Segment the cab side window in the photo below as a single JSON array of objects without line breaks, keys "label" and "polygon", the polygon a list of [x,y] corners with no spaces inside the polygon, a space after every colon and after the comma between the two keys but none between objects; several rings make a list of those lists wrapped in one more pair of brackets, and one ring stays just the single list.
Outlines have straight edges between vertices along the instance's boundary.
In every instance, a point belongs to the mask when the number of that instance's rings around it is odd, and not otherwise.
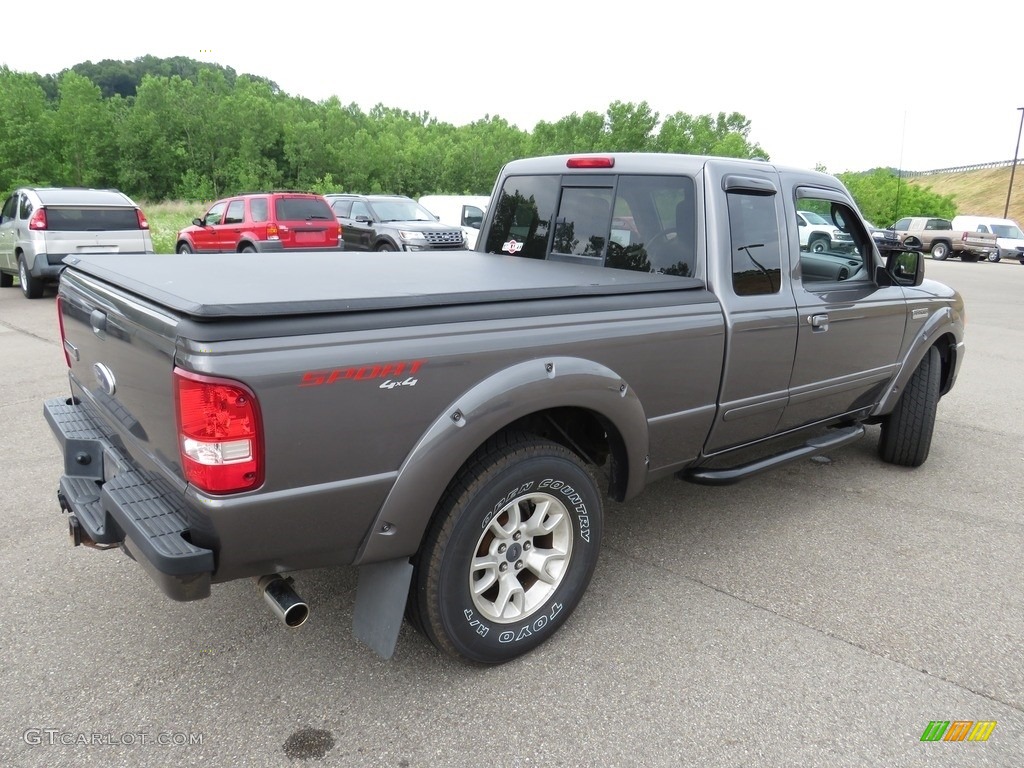
[{"label": "cab side window", "polygon": [[776,211],[776,195],[732,191],[727,194],[731,245],[733,290],[739,296],[774,294],[781,290],[781,252],[779,226]]},{"label": "cab side window", "polygon": [[829,198],[825,193],[808,188],[797,189],[796,201],[798,221],[797,229],[800,248],[800,279],[805,288],[812,290],[824,283],[869,280],[872,274],[870,267],[873,254],[870,236],[860,223],[859,217],[849,205]]}]

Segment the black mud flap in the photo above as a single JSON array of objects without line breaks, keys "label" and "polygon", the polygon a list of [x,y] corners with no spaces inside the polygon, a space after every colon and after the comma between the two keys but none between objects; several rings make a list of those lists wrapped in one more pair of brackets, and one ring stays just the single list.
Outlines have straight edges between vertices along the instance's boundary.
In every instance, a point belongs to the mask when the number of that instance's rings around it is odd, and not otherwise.
[{"label": "black mud flap", "polygon": [[413,568],[407,557],[359,566],[358,585],[353,621],[353,629],[356,637],[385,659],[390,659],[394,653],[403,619]]}]

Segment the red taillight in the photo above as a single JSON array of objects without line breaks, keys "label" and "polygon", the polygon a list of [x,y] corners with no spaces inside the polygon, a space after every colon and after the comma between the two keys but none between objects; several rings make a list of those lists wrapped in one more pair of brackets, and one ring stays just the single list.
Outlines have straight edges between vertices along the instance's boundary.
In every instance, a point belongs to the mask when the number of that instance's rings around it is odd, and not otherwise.
[{"label": "red taillight", "polygon": [[139,229],[145,230],[150,228],[147,220],[141,209],[136,209],[137,218]]},{"label": "red taillight", "polygon": [[47,220],[46,213],[44,208],[39,208],[31,215],[28,226],[30,230],[47,230]]},{"label": "red taillight", "polygon": [[202,490],[213,493],[224,493],[241,491],[257,487],[263,481],[263,459],[262,432],[257,401],[251,390],[237,382],[190,373],[176,368],[174,374],[180,452],[185,479]]},{"label": "red taillight", "polygon": [[614,167],[614,158],[607,156],[601,156],[599,157],[573,157],[568,159],[566,164],[568,168],[610,168]]},{"label": "red taillight", "polygon": [[279,236],[279,227],[275,224],[271,223],[267,225],[266,232],[268,239],[277,239]]},{"label": "red taillight", "polygon": [[61,343],[66,363],[69,369],[71,368],[71,362],[67,343],[65,339],[65,331],[63,317],[63,299],[59,294],[56,300],[56,305]]}]

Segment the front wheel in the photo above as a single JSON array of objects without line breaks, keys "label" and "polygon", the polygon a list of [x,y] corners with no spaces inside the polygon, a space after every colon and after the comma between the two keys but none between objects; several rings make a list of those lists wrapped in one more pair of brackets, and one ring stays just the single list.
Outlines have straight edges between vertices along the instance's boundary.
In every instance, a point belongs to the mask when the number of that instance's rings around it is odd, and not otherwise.
[{"label": "front wheel", "polygon": [[936,242],[932,247],[930,252],[931,258],[942,261],[948,258],[950,250],[949,246],[943,242]]},{"label": "front wheel", "polygon": [[178,245],[176,250],[178,254],[188,254],[193,252],[191,248],[188,243],[183,242]]},{"label": "front wheel", "polygon": [[575,609],[588,585],[598,558],[602,531],[602,508],[597,483],[586,465],[568,448],[538,437],[520,434],[493,438],[470,459],[446,490],[416,561],[416,571],[410,596],[410,617],[439,649],[454,656],[485,664],[504,663],[530,651],[553,635]]},{"label": "front wheel", "polygon": [[378,252],[392,252],[396,251],[395,246],[388,242],[382,242],[374,249]]},{"label": "front wheel", "polygon": [[889,463],[912,467],[921,466],[927,458],[933,433],[941,382],[941,362],[939,352],[935,347],[931,347],[911,377],[891,414],[882,422],[881,435],[878,448],[881,459]]}]

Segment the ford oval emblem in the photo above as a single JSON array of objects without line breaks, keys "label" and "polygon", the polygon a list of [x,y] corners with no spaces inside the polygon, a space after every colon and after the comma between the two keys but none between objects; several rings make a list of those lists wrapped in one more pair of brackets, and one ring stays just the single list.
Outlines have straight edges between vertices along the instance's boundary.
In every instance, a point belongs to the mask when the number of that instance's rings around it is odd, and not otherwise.
[{"label": "ford oval emblem", "polygon": [[92,367],[97,382],[101,390],[110,397],[116,392],[116,381],[113,373],[106,365],[99,363],[94,363]]}]

